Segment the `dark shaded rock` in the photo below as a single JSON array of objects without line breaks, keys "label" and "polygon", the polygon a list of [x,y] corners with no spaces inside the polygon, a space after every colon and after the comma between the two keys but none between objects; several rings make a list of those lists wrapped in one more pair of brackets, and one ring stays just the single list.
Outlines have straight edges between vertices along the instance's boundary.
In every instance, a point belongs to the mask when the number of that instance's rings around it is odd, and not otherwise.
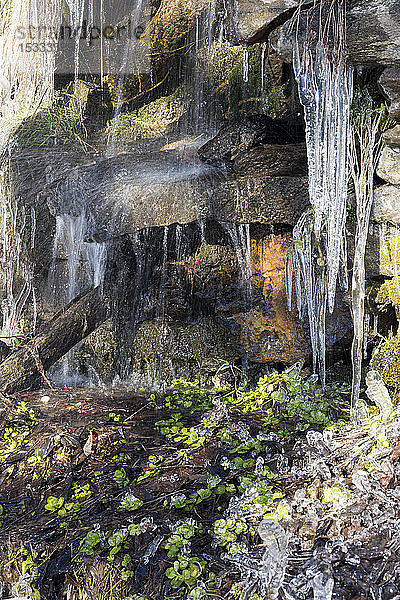
[{"label": "dark shaded rock", "polygon": [[[263,145],[294,145],[304,140],[304,122],[291,119],[278,120],[262,115],[254,115],[243,119],[232,122],[225,127],[213,138],[201,147],[198,151],[200,158],[205,162],[212,165],[234,167],[234,159],[238,154],[242,154],[252,148]],[[286,162],[284,158],[285,150],[283,147],[281,159]]]},{"label": "dark shaded rock", "polygon": [[378,81],[385,95],[390,101],[389,115],[396,120],[400,120],[400,67],[393,67],[385,69]]},{"label": "dark shaded rock", "polygon": [[350,61],[356,64],[372,64],[395,65],[400,63],[400,3],[396,0],[360,0],[350,0],[348,10],[347,42]]},{"label": "dark shaded rock", "polygon": [[4,361],[7,358],[11,352],[11,350],[9,346],[4,342],[0,340],[0,362]]}]

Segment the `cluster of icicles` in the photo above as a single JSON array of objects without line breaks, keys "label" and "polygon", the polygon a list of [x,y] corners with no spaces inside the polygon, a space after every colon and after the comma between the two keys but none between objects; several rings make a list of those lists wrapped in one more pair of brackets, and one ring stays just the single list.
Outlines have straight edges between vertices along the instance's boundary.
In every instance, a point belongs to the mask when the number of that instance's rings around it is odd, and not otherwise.
[{"label": "cluster of icicles", "polygon": [[349,174],[351,174],[355,190],[357,224],[351,292],[354,332],[352,356],[353,362],[353,406],[357,403],[360,389],[364,334],[365,272],[364,258],[373,196],[373,176],[376,157],[376,141],[381,116],[364,115],[351,120],[351,106],[353,98],[353,69],[346,64],[346,8],[344,0],[337,0],[333,3],[323,0],[319,6],[317,40],[313,36],[312,20],[316,17],[316,6],[308,12],[304,42],[300,40],[300,8],[298,15],[293,65],[301,102],[305,113],[309,179],[309,193],[312,209],[302,215],[293,232],[293,251],[287,263],[287,284],[289,307],[293,305],[293,281],[299,315],[308,317],[314,364],[314,370],[318,370],[323,384],[325,383],[326,315],[334,310],[337,284],[347,291],[348,286],[345,226]]}]

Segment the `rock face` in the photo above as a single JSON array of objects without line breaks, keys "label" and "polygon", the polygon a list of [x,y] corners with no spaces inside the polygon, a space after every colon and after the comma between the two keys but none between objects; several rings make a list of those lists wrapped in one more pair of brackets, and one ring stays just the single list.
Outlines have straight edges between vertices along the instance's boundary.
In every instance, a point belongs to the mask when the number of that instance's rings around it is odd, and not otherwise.
[{"label": "rock face", "polygon": [[374,198],[374,203],[371,217],[374,222],[381,223],[389,223],[396,225],[400,225],[400,125],[385,132],[383,136],[384,146],[379,161],[376,174],[389,184],[375,189]]},{"label": "rock face", "polygon": [[390,106],[389,113],[392,118],[396,120],[400,120],[400,67],[390,67],[385,70],[378,81],[384,93],[390,102]]},{"label": "rock face", "polygon": [[227,24],[231,32],[231,37],[235,42],[258,41],[260,37],[263,38],[271,31],[291,16],[298,5],[298,0],[242,0],[236,1],[231,0],[228,4]]},{"label": "rock face", "polygon": [[384,142],[384,146],[382,151],[377,169],[377,174],[386,182],[396,185],[400,185],[400,126],[395,127],[395,128],[384,133],[383,138]]},{"label": "rock face", "polygon": [[[350,63],[357,65],[372,65],[396,66],[400,64],[400,5],[398,0],[370,0],[366,2],[362,0],[350,0],[348,4],[347,19],[347,49]],[[295,38],[295,30],[287,21],[274,36],[274,43],[282,59],[289,63],[292,58],[292,51]],[[305,35],[306,19],[304,15],[300,20],[299,31],[300,38]],[[316,10],[314,18],[311,14],[312,29],[317,30],[318,22],[317,18],[318,10]]]},{"label": "rock face", "polygon": [[[305,147],[289,147],[286,159],[285,146],[270,145],[253,151],[248,156],[242,153],[237,156],[238,175],[217,170],[198,161],[187,163],[172,153],[160,152],[155,155],[139,155],[135,152],[119,154],[115,157],[96,159],[72,167],[74,156],[64,157],[64,162],[56,153],[53,161],[51,154],[47,153],[38,160],[38,155],[19,159],[19,170],[24,176],[20,185],[21,196],[29,203],[42,206],[45,199],[53,216],[63,213],[75,215],[83,213],[88,217],[90,225],[87,235],[101,241],[128,234],[149,227],[167,226],[176,223],[184,224],[200,220],[231,221],[242,223],[286,224],[294,225],[308,203],[308,184],[306,174]],[[31,163],[35,163],[35,172],[39,171],[40,159],[47,164],[36,177],[34,187],[27,179]],[[28,195],[31,189],[36,189],[36,195]],[[64,165],[57,171],[60,161]],[[78,156],[75,160],[83,161]]]}]

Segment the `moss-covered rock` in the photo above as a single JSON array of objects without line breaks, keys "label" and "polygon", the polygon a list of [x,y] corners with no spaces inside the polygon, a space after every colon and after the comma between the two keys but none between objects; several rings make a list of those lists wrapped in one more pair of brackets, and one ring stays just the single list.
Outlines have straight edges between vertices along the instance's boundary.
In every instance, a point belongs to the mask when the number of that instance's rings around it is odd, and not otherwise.
[{"label": "moss-covered rock", "polygon": [[385,306],[389,304],[393,305],[396,310],[396,315],[400,320],[400,280],[398,276],[396,276],[391,279],[386,280],[381,286],[378,291],[376,298],[376,303]]},{"label": "moss-covered rock", "polygon": [[52,104],[44,106],[31,116],[24,120],[15,135],[19,151],[32,147],[43,146],[63,146],[83,151],[86,147],[86,133],[84,125],[85,115],[85,110],[89,89],[84,82],[78,81],[76,85],[71,84],[57,96]]},{"label": "moss-covered rock", "polygon": [[134,368],[135,372],[157,381],[169,381],[175,377],[186,377],[199,378],[206,382],[213,375],[224,362],[233,362],[238,359],[240,355],[230,340],[227,331],[216,323],[212,317],[205,317],[195,323],[187,324],[171,320],[154,319],[141,325],[135,339],[135,361]]},{"label": "moss-covered rock", "polygon": [[140,139],[147,139],[157,137],[168,132],[185,112],[185,100],[183,90],[179,90],[168,96],[162,97],[132,112],[125,112],[113,118],[110,123],[105,132],[107,137],[113,136],[115,142],[119,142],[126,143]]},{"label": "moss-covered rock", "polygon": [[400,334],[398,333],[394,335],[390,332],[388,339],[379,346],[374,355],[371,362],[371,367],[380,373],[385,384],[390,386],[400,391]]}]

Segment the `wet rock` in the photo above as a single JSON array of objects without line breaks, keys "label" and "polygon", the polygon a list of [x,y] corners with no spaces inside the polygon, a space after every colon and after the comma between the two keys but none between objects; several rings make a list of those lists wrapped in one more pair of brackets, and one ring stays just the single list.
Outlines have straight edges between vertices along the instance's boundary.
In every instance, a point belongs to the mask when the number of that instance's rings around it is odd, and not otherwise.
[{"label": "wet rock", "polygon": [[294,176],[307,174],[307,154],[305,145],[295,144],[286,145],[265,145],[253,148],[245,152],[239,152],[235,157],[234,163],[236,171],[242,175],[260,175],[264,174],[272,177],[281,176]]},{"label": "wet rock", "polygon": [[384,145],[379,161],[377,169],[377,175],[387,182],[396,185],[400,185],[400,126],[396,126],[395,128],[384,133],[383,137]]},{"label": "wet rock", "polygon": [[400,67],[391,67],[386,69],[385,69],[378,81],[385,95],[390,101],[389,115],[396,120],[400,120]]},{"label": "wet rock", "polygon": [[[287,145],[294,145],[304,140],[304,123],[291,119],[275,119],[262,115],[253,115],[233,122],[222,128],[217,135],[197,150],[199,155],[204,162],[216,166],[226,166],[235,169],[235,160],[253,148],[266,145],[271,147],[270,153],[278,152],[283,171],[289,162],[285,155]],[[301,154],[303,146],[298,150]],[[264,165],[263,172],[267,171]]]},{"label": "wet rock", "polygon": [[168,319],[164,323],[159,319],[143,323],[139,328],[134,342],[135,354],[134,371],[152,380],[170,381],[173,377],[185,377],[193,380],[201,376],[203,380],[217,371],[222,362],[232,363],[239,358],[240,354],[230,338],[226,329],[219,324],[211,317],[205,317],[194,323],[186,324]]},{"label": "wet rock", "polygon": [[[124,153],[109,159],[96,159],[76,167],[47,184],[43,183],[40,199],[46,198],[52,214],[87,214],[90,224],[87,237],[102,241],[150,227],[189,223],[200,219],[204,220],[294,224],[308,204],[308,178],[300,175],[273,175],[291,168],[279,167],[279,155],[266,151],[272,175],[268,171],[268,162],[262,171],[236,177],[199,163],[182,163],[176,156],[162,152],[155,155],[141,155],[137,153]],[[301,170],[303,150],[299,150],[295,171]],[[242,157],[243,170],[248,169],[251,159],[247,161]],[[51,162],[51,156],[46,154],[47,160]]]},{"label": "wet rock", "polygon": [[270,235],[257,240],[253,239],[251,243],[251,252],[253,279],[253,286],[261,292],[263,301],[254,306],[251,310],[245,313],[241,312],[232,316],[232,320],[241,344],[250,360],[257,362],[283,362],[287,364],[292,364],[309,356],[310,350],[306,335],[295,311],[288,311],[285,283],[285,262],[290,242],[290,235]]}]

